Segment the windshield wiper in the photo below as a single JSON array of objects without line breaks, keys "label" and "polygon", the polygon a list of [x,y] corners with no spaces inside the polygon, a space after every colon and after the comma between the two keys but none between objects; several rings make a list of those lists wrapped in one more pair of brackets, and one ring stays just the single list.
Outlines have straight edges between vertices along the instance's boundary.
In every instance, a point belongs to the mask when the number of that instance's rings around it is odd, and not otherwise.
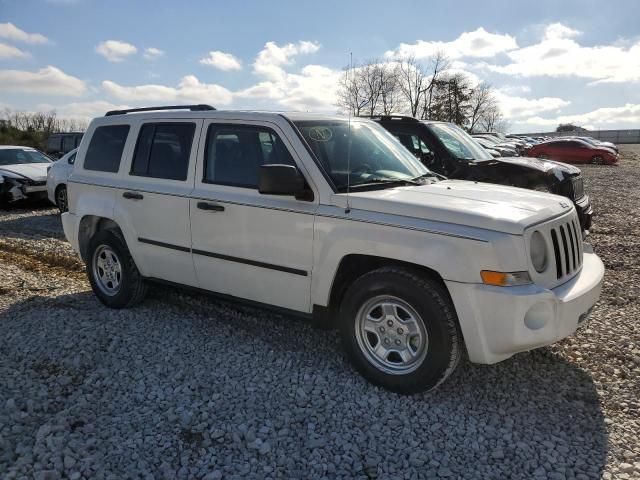
[{"label": "windshield wiper", "polygon": [[[350,185],[350,189],[354,189],[370,187],[375,186],[403,186],[411,186],[422,185],[423,183],[418,181],[415,179],[402,179],[380,178],[375,178],[363,183],[355,184]],[[346,191],[346,186],[344,186],[340,189]]]},{"label": "windshield wiper", "polygon": [[430,178],[444,179],[448,179],[446,177],[437,173],[430,171],[422,175],[412,178],[412,180],[417,182],[418,180]]}]

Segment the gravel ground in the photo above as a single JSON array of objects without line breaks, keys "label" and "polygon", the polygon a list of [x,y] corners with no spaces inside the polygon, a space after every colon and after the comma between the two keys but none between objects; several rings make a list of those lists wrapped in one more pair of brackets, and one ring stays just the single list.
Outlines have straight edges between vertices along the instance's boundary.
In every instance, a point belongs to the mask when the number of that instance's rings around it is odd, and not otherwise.
[{"label": "gravel ground", "polygon": [[91,294],[82,265],[65,242],[56,211],[46,208],[0,212],[0,478],[115,478],[466,478],[640,479],[640,333],[636,327],[640,310],[640,179],[640,146],[624,148],[620,167],[584,166],[587,186],[597,213],[591,240],[608,268],[603,294],[586,327],[557,345],[518,355],[495,366],[481,366],[463,362],[455,374],[435,392],[405,398],[371,386],[349,367],[334,332],[317,331],[298,320],[214,300],[208,297],[155,287],[145,304],[125,312],[104,309]]}]

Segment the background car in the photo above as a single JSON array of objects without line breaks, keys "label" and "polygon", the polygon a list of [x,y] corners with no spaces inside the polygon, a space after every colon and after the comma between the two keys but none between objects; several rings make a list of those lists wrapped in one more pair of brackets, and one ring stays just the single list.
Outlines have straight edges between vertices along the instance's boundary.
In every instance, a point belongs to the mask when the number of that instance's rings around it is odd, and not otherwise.
[{"label": "background car", "polygon": [[46,184],[47,169],[53,161],[43,153],[33,148],[18,146],[0,146],[0,205],[8,204],[25,199],[32,199],[37,200],[46,198]]},{"label": "background car", "polygon": [[64,155],[77,148],[84,134],[81,132],[67,132],[63,133],[55,133],[50,135],[45,146],[45,152],[49,155],[55,158],[59,158]]},{"label": "background car", "polygon": [[[618,146],[611,142],[604,142],[590,137],[578,136],[569,137],[569,138],[573,138],[585,141],[591,145],[603,147],[613,149],[616,153],[620,153],[619,152]],[[562,137],[566,139],[567,137]]]},{"label": "background car", "polygon": [[528,155],[534,157],[545,159],[550,159],[573,164],[615,164],[618,160],[618,154],[609,148],[598,145],[594,145],[583,140],[574,138],[572,139],[560,139],[548,141],[535,145],[528,150]]},{"label": "background car", "polygon": [[57,206],[61,213],[68,211],[67,194],[67,180],[73,170],[77,149],[74,149],[53,163],[48,170],[46,183],[47,191],[47,195],[50,201]]},{"label": "background car", "polygon": [[459,179],[507,185],[553,193],[569,198],[575,205],[582,229],[586,231],[590,228],[593,212],[589,197],[584,191],[583,180],[580,169],[571,165],[555,162],[517,156],[493,158],[474,138],[455,124],[444,122],[418,120],[412,117],[400,116],[378,116],[371,118],[383,126],[399,139],[402,144],[431,170],[452,179]]},{"label": "background car", "polygon": [[516,150],[503,145],[495,144],[490,141],[484,137],[480,136],[474,136],[475,141],[476,141],[484,148],[489,151],[491,150],[499,152],[499,156],[505,157],[517,156],[517,152]]}]

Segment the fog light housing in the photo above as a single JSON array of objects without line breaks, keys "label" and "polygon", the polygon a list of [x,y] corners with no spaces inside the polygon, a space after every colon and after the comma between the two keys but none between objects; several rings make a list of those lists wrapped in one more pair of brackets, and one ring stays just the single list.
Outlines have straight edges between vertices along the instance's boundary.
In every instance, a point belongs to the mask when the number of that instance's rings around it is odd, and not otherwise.
[{"label": "fog light housing", "polygon": [[553,314],[552,309],[548,303],[538,302],[529,308],[525,315],[524,320],[525,326],[531,330],[538,330],[547,325]]}]

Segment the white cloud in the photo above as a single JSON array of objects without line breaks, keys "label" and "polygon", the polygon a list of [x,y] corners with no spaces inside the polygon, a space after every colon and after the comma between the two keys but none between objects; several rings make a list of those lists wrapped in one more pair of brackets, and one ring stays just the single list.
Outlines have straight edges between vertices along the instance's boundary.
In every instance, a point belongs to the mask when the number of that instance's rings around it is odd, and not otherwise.
[{"label": "white cloud", "polygon": [[87,87],[84,81],[69,75],[57,68],[52,66],[48,66],[35,72],[24,71],[20,70],[0,70],[0,91],[7,91],[46,95],[80,96],[85,93]]},{"label": "white cloud", "polygon": [[511,62],[505,65],[485,65],[489,70],[504,74],[525,77],[543,76],[554,77],[579,77],[593,80],[593,83],[611,83],[634,82],[640,81],[640,40],[627,47],[621,45],[582,46],[574,38],[581,33],[561,24],[556,23],[548,26],[545,30],[542,38],[539,42],[529,46],[508,52]]},{"label": "white cloud", "polygon": [[495,99],[499,102],[502,111],[507,119],[512,119],[536,115],[540,113],[558,110],[570,104],[571,102],[557,97],[527,98],[510,95],[499,89],[494,92]]},{"label": "white cloud", "polygon": [[180,82],[177,87],[170,87],[162,85],[149,84],[134,86],[123,86],[108,80],[102,82],[102,87],[109,95],[120,100],[130,102],[159,102],[166,103],[170,102],[209,103],[214,106],[231,104],[232,98],[232,92],[220,85],[201,83],[194,75],[186,75]]},{"label": "white cloud", "polygon": [[148,60],[155,60],[163,56],[164,56],[165,52],[164,51],[157,48],[151,47],[145,49],[143,53],[143,57]]},{"label": "white cloud", "polygon": [[271,41],[266,43],[262,50],[259,53],[253,65],[255,74],[266,77],[272,80],[282,80],[287,76],[283,67],[293,63],[293,57],[302,54],[308,54],[317,52],[321,46],[317,43],[309,41],[301,41],[297,43],[290,43],[283,46],[279,46],[274,42]]},{"label": "white cloud", "polygon": [[11,45],[6,44],[0,42],[0,59],[19,58],[29,58],[30,54]]},{"label": "white cloud", "polygon": [[219,51],[210,51],[207,56],[200,59],[199,63],[205,65],[211,66],[223,71],[242,70],[242,64],[240,60],[232,54]]},{"label": "white cloud", "polygon": [[22,30],[11,23],[0,23],[0,38],[3,38],[14,41],[32,44],[44,44],[50,42],[44,35],[37,33],[28,33]]},{"label": "white cloud", "polygon": [[506,52],[518,48],[517,42],[513,36],[506,34],[488,33],[484,28],[480,27],[474,31],[462,33],[458,38],[449,42],[419,40],[412,44],[402,43],[394,50],[385,52],[385,57],[390,58],[413,57],[417,59],[422,59],[430,57],[438,52],[443,52],[452,60],[467,57],[477,57],[482,58],[493,57],[500,53]]},{"label": "white cloud", "polygon": [[118,62],[122,61],[127,57],[136,53],[137,49],[135,46],[128,43],[116,40],[108,40],[102,42],[96,46],[95,51],[99,54],[103,56],[109,61],[114,62]]},{"label": "white cloud", "polygon": [[600,108],[581,114],[563,115],[552,118],[545,118],[537,116],[525,119],[525,123],[544,126],[555,126],[559,124],[569,123],[581,125],[602,126],[610,126],[614,124],[618,126],[624,125],[637,126],[640,122],[640,104],[634,104],[628,103],[623,106],[617,107],[606,107]]},{"label": "white cloud", "polygon": [[99,116],[103,116],[108,110],[118,110],[132,108],[124,104],[115,104],[102,100],[94,100],[96,101],[77,102],[65,103],[61,105],[43,104],[36,105],[35,111],[55,111],[59,117],[82,120],[86,121]]}]

